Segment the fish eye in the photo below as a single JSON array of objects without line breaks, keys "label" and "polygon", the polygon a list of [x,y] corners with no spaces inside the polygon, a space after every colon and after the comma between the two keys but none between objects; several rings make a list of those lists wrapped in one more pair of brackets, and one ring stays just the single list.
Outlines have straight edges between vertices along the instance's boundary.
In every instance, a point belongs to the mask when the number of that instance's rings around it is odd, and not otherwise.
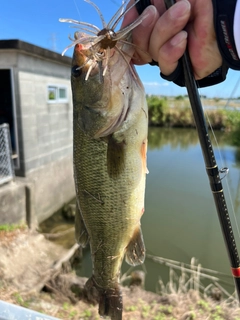
[{"label": "fish eye", "polygon": [[79,66],[75,65],[76,66],[73,66],[71,70],[72,76],[76,78],[80,76],[81,74],[81,68]]}]

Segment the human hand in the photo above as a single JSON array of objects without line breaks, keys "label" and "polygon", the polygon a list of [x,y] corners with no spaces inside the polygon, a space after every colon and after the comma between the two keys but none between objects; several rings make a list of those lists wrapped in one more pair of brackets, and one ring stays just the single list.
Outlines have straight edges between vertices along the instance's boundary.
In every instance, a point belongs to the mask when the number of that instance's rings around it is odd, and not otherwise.
[{"label": "human hand", "polygon": [[[146,17],[140,25],[132,31],[133,43],[139,47],[133,59],[133,63],[138,64],[144,64],[152,61],[152,59],[158,62],[161,72],[166,76],[171,74],[176,68],[179,60],[186,49],[188,43],[188,49],[193,68],[194,74],[196,79],[201,79],[209,75],[222,65],[222,59],[218,47],[213,22],[213,9],[211,0],[202,1],[200,0],[180,0],[166,11],[163,0],[151,0],[152,6],[147,7],[143,13]],[[129,24],[139,16],[135,6],[125,16],[123,22],[123,27]],[[129,5],[133,4],[134,0],[131,0]]]}]

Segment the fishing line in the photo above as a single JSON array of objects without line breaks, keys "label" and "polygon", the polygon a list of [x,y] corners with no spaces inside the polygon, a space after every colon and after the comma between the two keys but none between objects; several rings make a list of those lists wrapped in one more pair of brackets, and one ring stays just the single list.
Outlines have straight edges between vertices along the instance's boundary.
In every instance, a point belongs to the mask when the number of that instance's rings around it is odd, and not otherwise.
[{"label": "fishing line", "polygon": [[[222,167],[219,171],[221,172],[219,173],[224,173],[224,176],[220,179],[222,180],[224,179],[227,189],[227,193],[229,198],[230,206],[231,207],[233,216],[239,239],[240,239],[240,230],[239,225],[237,219],[236,211],[235,210],[228,180],[228,176],[229,170],[225,165],[223,159],[219,144],[213,128],[211,122],[211,121],[206,111],[206,109],[204,105],[204,102],[202,102],[205,118],[206,118],[209,125],[210,131],[212,132],[213,138],[215,142],[217,151],[218,151],[220,162]],[[240,78],[239,78],[229,98],[225,107],[225,109],[231,100],[233,95],[236,90],[236,88],[238,85]],[[197,86],[200,93],[201,96],[201,89]]]},{"label": "fishing line", "polygon": [[237,81],[235,86],[234,87],[230,96],[226,103],[225,107],[224,108],[226,109],[230,102],[233,97],[233,96],[235,93],[239,85],[240,81],[240,76]]},{"label": "fishing line", "polygon": [[81,16],[80,11],[77,5],[76,0],[73,0],[74,3],[79,16],[80,21],[81,20]]},{"label": "fishing line", "polygon": [[118,5],[117,1],[113,0],[110,1],[115,4],[115,5],[119,7],[119,3]]}]

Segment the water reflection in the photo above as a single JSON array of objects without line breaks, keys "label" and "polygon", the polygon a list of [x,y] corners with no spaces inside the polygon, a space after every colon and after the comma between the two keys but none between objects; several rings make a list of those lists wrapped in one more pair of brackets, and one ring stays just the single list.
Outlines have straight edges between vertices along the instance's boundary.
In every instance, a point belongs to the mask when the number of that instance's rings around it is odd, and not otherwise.
[{"label": "water reflection", "polygon": [[[149,150],[162,148],[163,146],[167,144],[171,146],[171,148],[175,148],[179,147],[182,149],[187,149],[191,146],[199,144],[199,140],[196,129],[178,129],[154,127],[150,127],[148,135],[148,142]],[[219,131],[214,132],[215,137],[214,138],[213,133],[209,133],[213,145],[216,146],[216,144],[222,146],[229,143],[229,137],[228,133],[223,132]],[[238,161],[240,161],[240,148],[236,150],[238,150]],[[217,144],[216,142],[217,139]]]},{"label": "water reflection", "polygon": [[236,149],[235,153],[235,157],[236,161],[240,163],[240,147]]},{"label": "water reflection", "polygon": [[151,127],[150,129],[149,127],[148,140],[148,149],[150,150],[157,149],[161,149],[164,145],[169,145],[174,149],[178,147],[182,149],[186,149],[190,147],[192,145],[196,145],[198,142],[198,138],[196,133],[195,130],[187,129],[170,129],[155,127]]}]

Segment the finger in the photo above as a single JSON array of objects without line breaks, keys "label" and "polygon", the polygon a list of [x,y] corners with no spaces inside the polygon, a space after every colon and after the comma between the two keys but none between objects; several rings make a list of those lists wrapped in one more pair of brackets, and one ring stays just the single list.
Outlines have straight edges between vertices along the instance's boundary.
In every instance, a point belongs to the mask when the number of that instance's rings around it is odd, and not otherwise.
[{"label": "finger", "polygon": [[171,74],[176,68],[179,60],[185,52],[187,43],[187,33],[186,31],[182,31],[177,34],[160,48],[158,57],[158,61],[161,72],[166,76]]},{"label": "finger", "polygon": [[213,6],[211,1],[206,1],[204,6],[198,2],[196,2],[193,8],[193,18],[186,28],[188,35],[188,48],[196,79],[200,79],[207,76],[213,72],[222,65],[222,58],[219,51],[214,28],[213,13]]},{"label": "finger", "polygon": [[[137,11],[136,6],[133,6],[124,16],[124,17],[121,28],[123,28],[131,23],[138,18],[139,15]],[[166,10],[165,7],[164,0],[151,0],[151,4],[154,5],[159,13],[159,14],[163,14]],[[132,6],[135,2],[136,1],[132,0],[128,3],[127,8],[128,8]]]},{"label": "finger", "polygon": [[191,7],[189,2],[186,0],[181,0],[175,4],[164,13],[158,20],[155,25],[151,35],[149,46],[149,52],[153,59],[161,63],[161,61],[158,61],[160,49],[166,43],[182,30],[183,30],[189,19]]},{"label": "finger", "polygon": [[142,14],[143,17],[145,17],[140,25],[135,28],[132,32],[132,36],[133,42],[137,47],[136,51],[133,58],[133,63],[138,64],[142,64],[147,63],[152,61],[152,57],[150,56],[148,52],[149,46],[149,40],[153,29],[155,24],[159,17],[159,14],[156,8],[152,5],[146,8]]},{"label": "finger", "polygon": [[[128,25],[130,24],[137,19],[139,15],[135,6],[133,6],[124,16],[124,17],[121,28],[122,29]],[[128,8],[133,5],[135,1],[133,0],[132,0],[128,3],[127,8]]]},{"label": "finger", "polygon": [[166,10],[166,8],[164,0],[151,0],[152,5],[154,5],[157,9],[157,10],[161,16]]}]

